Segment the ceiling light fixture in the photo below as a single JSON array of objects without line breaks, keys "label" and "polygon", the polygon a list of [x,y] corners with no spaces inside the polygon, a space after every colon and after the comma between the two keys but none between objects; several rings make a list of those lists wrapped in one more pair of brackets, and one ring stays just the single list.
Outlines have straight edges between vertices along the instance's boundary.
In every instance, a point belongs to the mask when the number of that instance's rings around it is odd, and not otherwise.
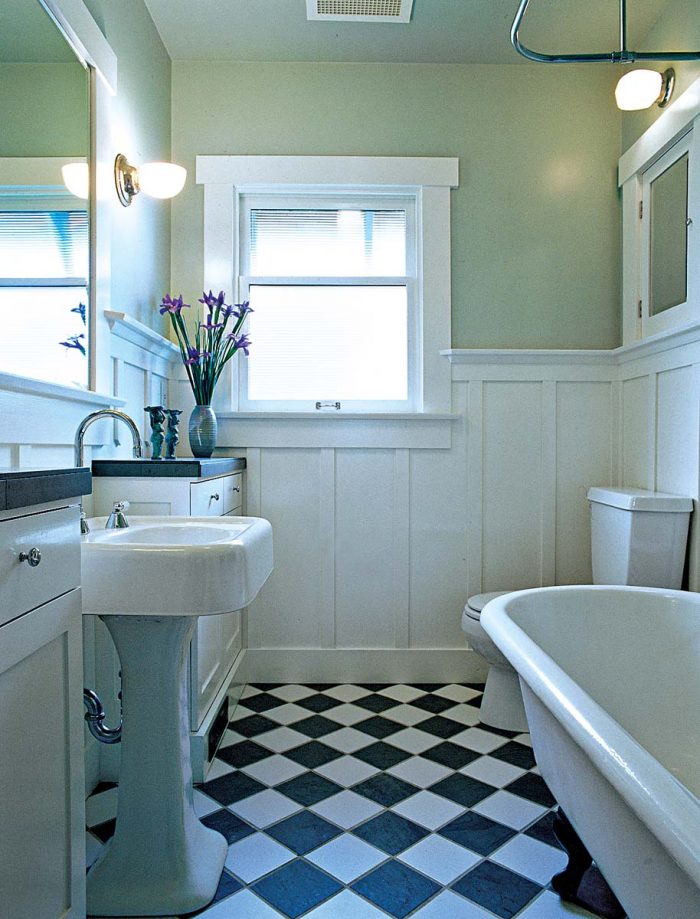
[{"label": "ceiling light fixture", "polygon": [[413,4],[413,0],[306,0],[307,12],[307,21],[324,21],[387,22],[406,23],[410,21]]},{"label": "ceiling light fixture", "polygon": [[[629,64],[638,61],[700,61],[700,52],[637,52],[627,49],[627,21],[626,0],[619,0],[619,22],[620,50],[605,53],[579,54],[547,54],[533,51],[521,43],[519,33],[530,0],[521,0],[511,28],[511,43],[518,53],[530,60],[539,63],[599,63]],[[673,90],[675,75],[673,69],[660,73],[649,70],[637,70],[624,75],[618,83],[616,94],[618,106],[624,110],[636,110],[649,107],[655,103],[662,107],[668,104]],[[646,93],[638,89],[644,83]],[[652,76],[633,76],[643,74]]]},{"label": "ceiling light fixture", "polygon": [[165,199],[177,196],[184,186],[187,173],[185,168],[175,164],[163,162],[154,162],[145,164],[139,168],[131,165],[123,153],[116,156],[114,168],[115,182],[118,198],[121,204],[126,207],[132,203],[134,197],[141,191],[150,196],[161,199]]}]

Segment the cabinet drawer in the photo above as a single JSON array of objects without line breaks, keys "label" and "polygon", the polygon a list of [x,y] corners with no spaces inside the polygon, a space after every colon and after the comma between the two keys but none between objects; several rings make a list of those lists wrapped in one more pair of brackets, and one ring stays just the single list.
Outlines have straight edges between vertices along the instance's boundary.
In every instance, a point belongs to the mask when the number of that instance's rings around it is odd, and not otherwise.
[{"label": "cabinet drawer", "polygon": [[[0,625],[80,585],[80,532],[78,507],[71,507],[0,521],[0,587],[3,599],[0,609]],[[20,561],[20,553],[27,553],[35,547],[42,554],[39,564],[33,567],[26,561]]]},{"label": "cabinet drawer", "polygon": [[224,514],[228,514],[242,507],[242,476],[239,474],[235,474],[224,477],[223,482]]},{"label": "cabinet drawer", "polygon": [[190,512],[192,516],[221,516],[224,512],[224,497],[223,482],[220,478],[190,484]]}]

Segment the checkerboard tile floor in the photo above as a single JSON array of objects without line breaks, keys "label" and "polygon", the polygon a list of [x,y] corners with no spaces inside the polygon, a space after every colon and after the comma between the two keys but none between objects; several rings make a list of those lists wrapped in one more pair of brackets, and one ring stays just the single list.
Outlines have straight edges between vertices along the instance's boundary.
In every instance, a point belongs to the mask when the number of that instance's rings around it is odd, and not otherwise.
[{"label": "checkerboard tile floor", "polygon": [[[585,910],[563,905],[547,885],[552,875],[563,868],[567,860],[551,832],[553,797],[537,770],[528,735],[496,730],[479,722],[482,684],[306,684],[302,685],[252,684],[245,688],[206,782],[195,789],[196,806],[202,822],[225,835],[230,848],[214,903],[196,914],[204,919],[378,919],[382,917],[426,919],[558,919],[593,916]],[[102,785],[88,800],[88,859],[91,864],[114,831],[117,787]]]}]

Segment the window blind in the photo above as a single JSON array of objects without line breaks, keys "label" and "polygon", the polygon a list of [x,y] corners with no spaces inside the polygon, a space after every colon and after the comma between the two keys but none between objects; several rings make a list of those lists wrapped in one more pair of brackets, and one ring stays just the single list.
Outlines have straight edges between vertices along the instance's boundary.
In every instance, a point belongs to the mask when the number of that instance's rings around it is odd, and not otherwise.
[{"label": "window blind", "polygon": [[0,279],[86,279],[88,274],[88,216],[86,211],[0,211]]}]

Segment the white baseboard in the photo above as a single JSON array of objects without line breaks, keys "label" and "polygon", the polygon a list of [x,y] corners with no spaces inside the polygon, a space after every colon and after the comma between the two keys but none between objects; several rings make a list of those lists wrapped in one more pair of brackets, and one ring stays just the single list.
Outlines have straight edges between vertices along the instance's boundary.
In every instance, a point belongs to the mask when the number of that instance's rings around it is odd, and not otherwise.
[{"label": "white baseboard", "polygon": [[468,649],[250,649],[246,650],[238,676],[246,682],[319,682],[342,683],[363,682],[403,683],[427,682],[484,682],[489,666],[476,652]]}]

